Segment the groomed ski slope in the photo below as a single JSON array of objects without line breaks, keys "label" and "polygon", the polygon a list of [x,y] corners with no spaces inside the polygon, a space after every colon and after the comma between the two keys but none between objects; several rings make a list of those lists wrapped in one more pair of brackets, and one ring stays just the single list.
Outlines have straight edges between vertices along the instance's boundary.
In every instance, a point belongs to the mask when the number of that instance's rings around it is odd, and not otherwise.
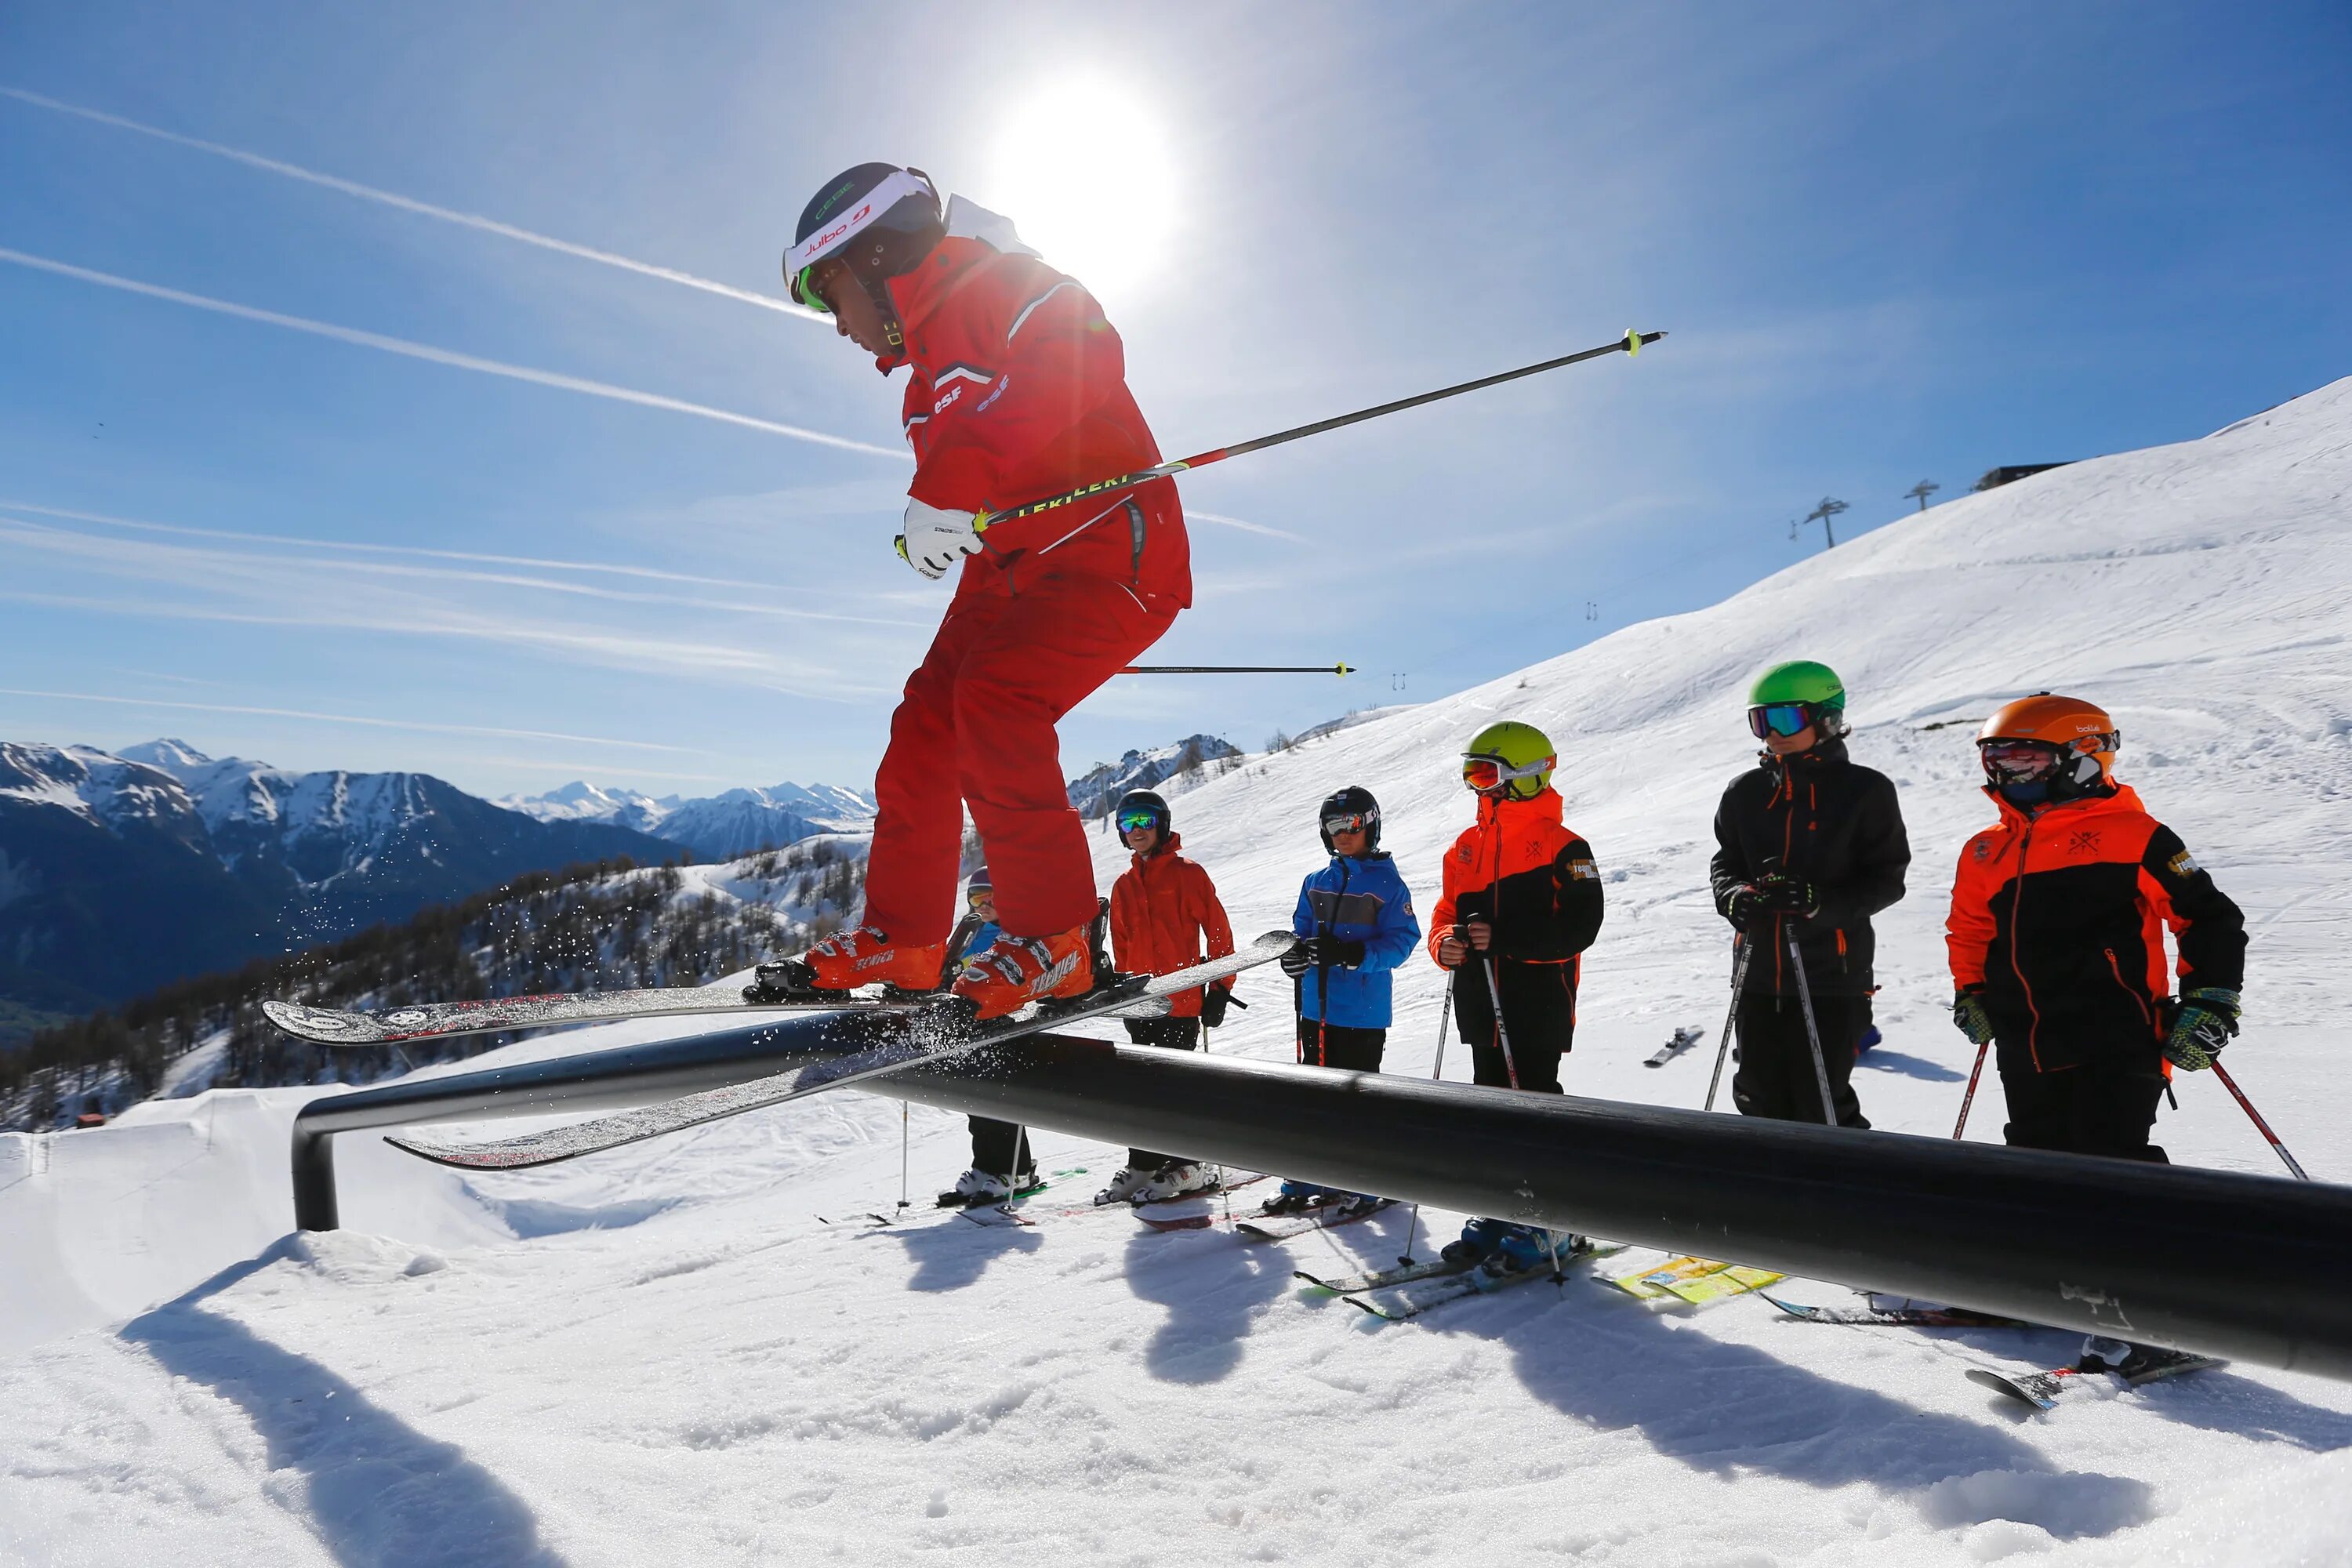
[{"label": "groomed ski slope", "polygon": [[[1752,1299],[1664,1317],[1586,1281],[1528,1286],[1393,1328],[1296,1292],[1289,1268],[1384,1261],[1401,1248],[1404,1214],[1273,1249],[1211,1232],[1150,1234],[1116,1213],[995,1229],[928,1213],[887,1230],[855,1224],[899,1191],[899,1106],[845,1093],[549,1171],[465,1181],[354,1135],[340,1141],[346,1232],[289,1240],[283,1133],[303,1089],[152,1103],[102,1131],[0,1140],[0,1562],[42,1563],[2326,1563],[2352,1559],[2352,1385],[2247,1368],[2028,1415],[1961,1379],[1973,1362],[2027,1368],[2071,1356],[2075,1336],[2042,1331],[1856,1330],[1790,1322]],[[1969,1053],[1945,1019],[1940,921],[1953,853],[1989,809],[1972,789],[1971,725],[2002,698],[2049,686],[2102,700],[2125,731],[2121,768],[2250,913],[2247,1030],[2227,1059],[2315,1176],[2352,1180],[2340,957],[2352,908],[2352,380],[2195,442],[2083,463],[1887,526],[1702,612],[1642,626],[1472,691],[1343,730],[1177,797],[1179,826],[1247,931],[1280,921],[1317,855],[1312,808],[1334,785],[1367,784],[1388,808],[1388,841],[1426,908],[1441,847],[1469,817],[1454,758],[1490,717],[1529,719],[1559,742],[1570,821],[1594,842],[1612,899],[1567,1079],[1576,1093],[1697,1103],[1714,1045],[1653,1071],[1639,1063],[1679,1023],[1720,1028],[1727,954],[1702,889],[1713,800],[1748,755],[1739,694],[1757,666],[1797,654],[1832,661],[1853,690],[1854,753],[1897,779],[1917,852],[1910,896],[1882,921],[1882,1046],[1856,1075],[1866,1110],[1882,1128],[1948,1134]],[[2215,1084],[2188,1079],[2158,1133],[2178,1160],[2271,1173],[2273,1158]],[[1215,1049],[1287,1058],[1284,984],[1261,973]],[[1391,1069],[1428,1071],[1438,978],[1418,964],[1402,977]],[[911,1161],[919,1202],[963,1164],[960,1121],[916,1110]],[[1082,1196],[1117,1153],[1048,1133],[1040,1151]],[[685,1032],[652,1020],[512,1047],[532,1056]],[[1998,1137],[1998,1089],[1979,1099],[1972,1135]]]}]

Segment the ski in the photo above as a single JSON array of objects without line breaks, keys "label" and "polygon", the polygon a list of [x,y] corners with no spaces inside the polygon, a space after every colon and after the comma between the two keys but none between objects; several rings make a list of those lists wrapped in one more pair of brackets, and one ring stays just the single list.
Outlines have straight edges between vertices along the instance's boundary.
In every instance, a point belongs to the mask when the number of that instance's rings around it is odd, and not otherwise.
[{"label": "ski", "polygon": [[1314,1208],[1288,1214],[1255,1216],[1235,1222],[1234,1229],[1244,1239],[1255,1242],[1283,1240],[1362,1221],[1391,1205],[1394,1200],[1381,1198],[1370,1205],[1341,1214],[1330,1213],[1338,1205],[1327,1204]]},{"label": "ski", "polygon": [[430,1162],[466,1170],[526,1169],[594,1153],[929,1062],[951,1059],[973,1050],[1097,1017],[1158,1016],[1178,994],[1273,961],[1296,940],[1288,931],[1265,932],[1233,954],[1157,977],[1130,977],[1059,1007],[980,1025],[968,1023],[968,1005],[954,997],[932,1003],[903,1024],[899,1036],[871,1047],[790,1068],[772,1075],[543,1131],[480,1143],[442,1143],[388,1137],[386,1142]]},{"label": "ski", "polygon": [[1326,1278],[1302,1270],[1294,1270],[1293,1277],[1316,1289],[1333,1294],[1349,1295],[1384,1289],[1421,1279],[1463,1273],[1475,1265],[1453,1263],[1440,1257],[1411,1264],[1353,1275]]},{"label": "ski", "polygon": [[758,1003],[746,1001],[742,986],[667,987],[590,993],[565,993],[420,1005],[377,1011],[340,1011],[267,999],[260,1004],[265,1016],[282,1032],[311,1043],[331,1047],[361,1047],[575,1024],[648,1017],[728,1014],[858,1010],[883,1013],[917,1011],[937,999],[844,995],[831,999]]},{"label": "ski", "polygon": [[[1549,1259],[1523,1270],[1497,1271],[1480,1265],[1372,1288],[1361,1292],[1344,1294],[1341,1299],[1371,1315],[1391,1321],[1406,1321],[1443,1304],[1473,1296],[1486,1295],[1531,1280],[1550,1280],[1556,1277]],[[1567,1268],[1580,1263],[1613,1255],[1625,1249],[1623,1244],[1591,1244],[1559,1258],[1562,1279]]]},{"label": "ski", "polygon": [[1697,1307],[1759,1289],[1784,1278],[1780,1273],[1686,1256],[1648,1268],[1612,1278],[1610,1282],[1640,1300],[1654,1301],[1671,1300]]},{"label": "ski", "polygon": [[1706,1031],[1704,1026],[1695,1027],[1676,1027],[1671,1039],[1645,1060],[1643,1065],[1650,1068],[1658,1068],[1697,1044]]},{"label": "ski", "polygon": [[1784,1314],[1805,1321],[1855,1326],[1964,1327],[2029,1327],[2022,1321],[1957,1307],[1882,1309],[1878,1308],[1835,1309],[1792,1303],[1759,1289],[1756,1293]]},{"label": "ski", "polygon": [[[2054,1408],[2061,1397],[2093,1385],[2084,1380],[2100,1375],[2100,1372],[2069,1367],[2032,1373],[2005,1373],[1991,1368],[1971,1367],[1964,1374],[1973,1383],[2046,1412]],[[2127,1387],[2136,1387],[2227,1364],[2221,1358],[2180,1352],[2162,1352],[2151,1363],[2131,1373],[2100,1368]]]}]

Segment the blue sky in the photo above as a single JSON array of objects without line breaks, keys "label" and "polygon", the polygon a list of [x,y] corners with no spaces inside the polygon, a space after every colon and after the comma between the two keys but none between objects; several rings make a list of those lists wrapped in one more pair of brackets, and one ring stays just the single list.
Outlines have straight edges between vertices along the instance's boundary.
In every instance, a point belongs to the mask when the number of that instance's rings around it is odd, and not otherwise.
[{"label": "blue sky", "polygon": [[[902,160],[1009,216],[1104,297],[1163,448],[1179,455],[1655,327],[1668,343],[1223,465],[1185,483],[1193,530],[1199,602],[1154,654],[1161,662],[1351,662],[1360,677],[1116,680],[1064,726],[1069,768],[1204,728],[1247,745],[1360,705],[1442,694],[1654,616],[1709,603],[1798,557],[1785,523],[1834,493],[1851,533],[1898,518],[1922,477],[1957,496],[1980,470],[2189,438],[2352,371],[2352,15],[2340,5],[1615,6],[517,6],[100,4],[0,7],[0,85],[701,279],[703,288],[496,234],[15,97],[0,97],[0,738],[118,744],[162,733],[288,766],[420,767],[486,794],[590,780],[692,794],[784,777],[869,783],[891,704],[947,598],[889,551],[909,465],[898,452],[898,392],[824,326],[725,292],[772,295],[792,221],[818,182],[855,161]],[[58,270],[59,267],[324,326],[328,336]]]}]

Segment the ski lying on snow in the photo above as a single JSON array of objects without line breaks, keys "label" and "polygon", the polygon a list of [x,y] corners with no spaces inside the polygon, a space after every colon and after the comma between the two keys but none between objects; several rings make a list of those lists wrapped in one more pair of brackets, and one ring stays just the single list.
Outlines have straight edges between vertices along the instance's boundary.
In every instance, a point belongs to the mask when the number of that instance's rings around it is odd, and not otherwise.
[{"label": "ski lying on snow", "polygon": [[1671,1039],[1646,1060],[1643,1065],[1650,1068],[1658,1068],[1696,1045],[1706,1031],[1704,1026],[1695,1027],[1676,1027]]},{"label": "ski lying on snow", "polygon": [[1694,1306],[1702,1306],[1777,1282],[1783,1277],[1780,1273],[1685,1256],[1649,1268],[1613,1278],[1610,1282],[1641,1300],[1655,1301],[1671,1299]]},{"label": "ski lying on snow", "polygon": [[744,999],[741,987],[720,985],[706,987],[681,986],[576,994],[564,993],[421,1005],[375,1011],[323,1009],[268,999],[260,1004],[264,1015],[281,1031],[310,1042],[332,1047],[369,1046],[577,1023],[704,1014],[832,1011],[910,1012],[931,1004],[926,999],[843,996],[828,1000],[753,1004]]},{"label": "ski lying on snow", "polygon": [[446,1144],[388,1137],[386,1142],[422,1159],[464,1170],[527,1169],[598,1152],[929,1062],[954,1058],[973,1050],[1091,1018],[1124,1015],[1145,1016],[1164,1013],[1172,995],[1276,960],[1296,939],[1285,931],[1265,932],[1233,954],[1154,978],[1135,977],[1052,1011],[976,1025],[967,1021],[967,1005],[956,997],[924,1005],[906,1024],[905,1035],[870,1048],[791,1068],[776,1074],[551,1130],[482,1143]]},{"label": "ski lying on snow", "polygon": [[1806,1321],[1856,1326],[1980,1327],[2031,1327],[2021,1320],[1955,1307],[1882,1309],[1878,1308],[1835,1309],[1792,1303],[1759,1289],[1754,1292],[1785,1314]]},{"label": "ski lying on snow", "polygon": [[1343,1214],[1329,1213],[1336,1205],[1328,1204],[1306,1210],[1286,1214],[1264,1215],[1235,1222],[1234,1228],[1237,1234],[1248,1241],[1277,1241],[1359,1222],[1382,1211],[1395,1201],[1382,1197],[1370,1205]]},{"label": "ski lying on snow", "polygon": [[1335,1294],[1349,1295],[1381,1289],[1421,1279],[1464,1273],[1470,1265],[1454,1264],[1438,1257],[1410,1264],[1352,1275],[1325,1278],[1304,1270],[1294,1270],[1293,1277],[1312,1287]]},{"label": "ski lying on snow", "polygon": [[2005,1373],[1990,1368],[1967,1368],[1965,1374],[1971,1382],[2047,1412],[2064,1395],[2092,1386],[2086,1380],[2104,1376],[2131,1388],[2226,1364],[2223,1359],[2179,1352],[2134,1373],[2087,1372],[2069,1367],[2032,1373]]},{"label": "ski lying on snow", "polygon": [[[1550,1280],[1556,1277],[1549,1259],[1525,1270],[1499,1271],[1478,1266],[1397,1281],[1343,1295],[1341,1299],[1370,1314],[1391,1321],[1406,1321],[1446,1302],[1495,1292],[1532,1280]],[[1623,1243],[1590,1244],[1559,1259],[1562,1270],[1587,1260],[1608,1257],[1626,1249]]]}]

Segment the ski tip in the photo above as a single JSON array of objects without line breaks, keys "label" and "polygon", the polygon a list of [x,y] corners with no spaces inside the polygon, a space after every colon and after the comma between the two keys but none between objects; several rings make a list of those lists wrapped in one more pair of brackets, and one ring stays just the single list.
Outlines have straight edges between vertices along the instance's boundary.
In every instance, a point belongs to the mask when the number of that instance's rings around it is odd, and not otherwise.
[{"label": "ski tip", "polygon": [[362,1016],[266,998],[259,1005],[268,1021],[282,1032],[300,1039],[325,1044],[350,1044],[376,1043],[382,1032],[369,1026],[372,1021]]}]

